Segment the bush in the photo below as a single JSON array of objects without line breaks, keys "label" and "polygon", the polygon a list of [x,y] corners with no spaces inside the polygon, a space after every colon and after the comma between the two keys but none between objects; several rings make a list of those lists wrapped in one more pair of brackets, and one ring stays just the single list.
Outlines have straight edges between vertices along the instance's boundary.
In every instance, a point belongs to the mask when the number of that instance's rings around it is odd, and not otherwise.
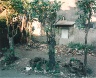
[{"label": "bush", "polygon": [[43,58],[39,57],[34,57],[36,58],[32,59],[29,61],[30,65],[33,69],[33,71],[36,67],[37,69],[38,70],[42,70],[42,68],[43,64],[47,64],[45,63],[48,61]]},{"label": "bush", "polygon": [[92,45],[91,45],[87,45],[87,48],[90,50],[92,50],[96,47]]},{"label": "bush", "polygon": [[[68,48],[69,47],[73,49],[82,50],[80,49],[85,49],[85,45],[80,43],[74,43],[72,42],[68,44]],[[92,45],[87,45],[88,50],[93,50],[95,47]]]},{"label": "bush", "polygon": [[9,49],[11,50],[9,50],[5,48],[3,49],[4,53],[4,58],[5,56],[4,62],[6,65],[10,65],[11,64],[18,59],[14,54],[13,50]]},{"label": "bush", "polygon": [[84,45],[79,43],[74,43],[72,42],[68,44],[68,47],[75,49],[81,50],[79,49],[84,49]]},{"label": "bush", "polygon": [[29,63],[33,70],[35,70],[35,67],[38,71],[42,71],[46,70],[46,72],[48,72],[52,74],[52,73],[56,74],[54,73],[60,73],[59,62],[56,62],[56,65],[54,66],[54,70],[50,70],[49,65],[50,67],[49,62],[49,61],[44,59],[44,58],[39,57],[35,57],[35,58],[30,60]]}]

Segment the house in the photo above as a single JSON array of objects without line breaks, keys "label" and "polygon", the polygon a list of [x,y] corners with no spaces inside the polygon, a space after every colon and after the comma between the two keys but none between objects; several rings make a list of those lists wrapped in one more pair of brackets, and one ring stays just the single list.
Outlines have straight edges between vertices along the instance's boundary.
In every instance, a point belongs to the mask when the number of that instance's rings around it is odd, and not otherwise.
[{"label": "house", "polygon": [[[75,27],[75,22],[63,20],[59,21],[58,21],[55,25],[58,30],[58,33],[56,33],[56,40],[57,44],[62,45],[60,44],[66,45],[71,42],[77,43],[81,43],[84,44],[85,42],[85,30],[83,29],[78,29],[78,27]],[[96,23],[94,22],[93,22],[88,33],[88,39],[87,37],[88,41],[88,44],[92,44],[92,45],[96,46],[96,34],[95,36],[96,32]]]},{"label": "house", "polygon": [[76,22],[64,20],[59,20],[61,21],[58,21],[55,25],[58,30],[58,34],[56,34],[56,36],[57,38],[55,39],[59,39],[56,41],[60,43],[58,44],[66,44],[73,40],[74,27],[74,23]]}]

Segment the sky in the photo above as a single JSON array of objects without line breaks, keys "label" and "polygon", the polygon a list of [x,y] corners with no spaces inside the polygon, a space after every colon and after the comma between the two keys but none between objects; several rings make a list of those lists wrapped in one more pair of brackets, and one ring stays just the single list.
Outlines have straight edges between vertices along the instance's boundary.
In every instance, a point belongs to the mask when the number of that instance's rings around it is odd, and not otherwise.
[{"label": "sky", "polygon": [[[75,2],[77,0],[56,0],[57,1],[65,2],[64,3],[61,7],[62,10],[70,10],[70,7],[76,7]],[[30,2],[34,0],[26,0]],[[54,1],[55,0],[49,0],[50,1]],[[48,0],[45,0],[45,1],[49,1]]]}]

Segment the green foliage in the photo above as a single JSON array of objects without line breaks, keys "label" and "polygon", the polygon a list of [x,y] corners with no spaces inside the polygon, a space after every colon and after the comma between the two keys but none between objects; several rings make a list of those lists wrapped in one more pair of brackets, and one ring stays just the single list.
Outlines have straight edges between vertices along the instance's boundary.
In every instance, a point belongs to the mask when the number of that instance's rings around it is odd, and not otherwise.
[{"label": "green foliage", "polygon": [[68,47],[75,49],[82,50],[80,49],[84,49],[84,45],[79,43],[74,43],[72,42],[68,44]]},{"label": "green foliage", "polygon": [[71,58],[70,61],[71,62],[73,62],[76,61],[78,62],[81,61],[75,58]]},{"label": "green foliage", "polygon": [[61,2],[57,3],[55,0],[53,4],[52,4],[48,1],[46,2],[42,0],[34,0],[34,1],[30,3],[30,4],[32,8],[31,7],[33,14],[32,16],[34,17],[38,16],[39,20],[41,21],[39,22],[45,22],[43,21],[47,20],[47,23],[51,21],[51,22],[55,22],[54,21],[56,18],[56,10],[57,12],[60,8],[61,4]]},{"label": "green foliage", "polygon": [[23,4],[21,0],[10,0],[10,3],[13,9],[18,13],[23,13],[23,9],[24,10]]},{"label": "green foliage", "polygon": [[20,0],[8,0],[6,1],[2,1],[1,3],[4,7],[13,11],[14,9],[15,13],[23,13],[24,7],[23,6],[23,2]]},{"label": "green foliage", "polygon": [[5,48],[2,48],[3,53],[4,52],[8,51],[7,50],[6,46]]},{"label": "green foliage", "polygon": [[87,67],[87,72],[88,74],[92,74],[93,73],[92,69],[88,68]]},{"label": "green foliage", "polygon": [[[85,46],[84,44],[78,43],[74,43],[72,42],[68,44],[68,48],[69,47],[73,49],[77,49],[80,50],[85,49]],[[87,45],[86,48],[87,46],[88,50],[92,50],[96,47],[92,45]]]},{"label": "green foliage", "polygon": [[12,64],[12,63],[19,58],[15,57],[14,52],[14,50],[12,49],[8,49],[5,47],[6,48],[2,48],[2,50],[4,53],[4,58],[5,56],[4,63],[7,65]]},{"label": "green foliage", "polygon": [[95,46],[91,45],[87,45],[88,50],[94,50]]},{"label": "green foliage", "polygon": [[[85,45],[84,52],[85,50],[84,61],[84,71],[86,76],[87,72],[86,70],[87,62],[87,57],[88,49],[90,49],[90,47],[88,47],[87,42],[88,33],[90,28],[91,20],[92,15],[93,13],[96,9],[96,0],[78,0],[77,3],[76,3],[79,10],[78,13],[79,16],[77,20],[76,19],[77,27],[78,25],[80,29],[83,25],[83,28],[85,28],[85,43],[84,47]],[[91,48],[92,48],[92,47],[91,46]]]},{"label": "green foliage", "polygon": [[60,73],[60,69],[59,64],[60,63],[56,62],[55,67],[55,72],[53,73]]},{"label": "green foliage", "polygon": [[[50,68],[49,65],[50,67],[49,62],[49,61],[44,59],[44,58],[39,57],[35,57],[35,58],[30,60],[29,62],[31,67],[32,67],[33,70],[35,70],[35,67],[38,71],[42,71],[47,70],[45,71],[50,72],[52,70],[48,69]],[[54,68],[55,71],[52,71],[54,73],[60,73],[60,69],[59,64],[57,61],[56,64]]]},{"label": "green foliage", "polygon": [[80,10],[83,10],[84,13],[87,14],[91,11],[92,11],[93,7],[93,5],[96,5],[95,0],[81,0],[77,2],[77,5]]},{"label": "green foliage", "polygon": [[57,2],[55,1],[52,3],[49,1],[46,2],[42,0],[32,0],[34,1],[29,4],[31,5],[33,14],[32,17],[38,17],[40,22],[41,22],[42,26],[46,26],[45,31],[46,31],[47,41],[48,45],[49,43],[49,63],[50,63],[48,68],[51,70],[54,68],[55,62],[55,56],[54,58],[55,54],[55,47],[54,46],[56,45],[55,36],[55,27],[53,25],[56,21],[57,16],[57,12],[60,8],[61,6],[61,2]]},{"label": "green foliage", "polygon": [[42,69],[43,71],[42,66],[48,61],[43,58],[39,57],[34,57],[36,58],[32,59],[29,61],[30,65],[33,69],[33,71],[36,67],[36,69],[41,71]]},{"label": "green foliage", "polygon": [[78,15],[79,15],[78,19],[76,21],[77,26],[79,26],[79,28],[85,28],[86,27],[86,23],[87,25],[90,20],[91,22],[91,17],[94,11],[95,13],[96,9],[96,1],[94,0],[78,0],[76,4],[77,4],[77,7],[79,10],[77,14]]},{"label": "green foliage", "polygon": [[8,65],[14,62],[14,57],[12,53],[7,53],[9,52],[5,53],[5,59],[4,60],[7,65]]},{"label": "green foliage", "polygon": [[44,31],[49,32],[47,31],[51,31],[51,30],[50,26],[46,25],[46,28],[45,26]]},{"label": "green foliage", "polygon": [[0,28],[7,28],[6,23],[6,19],[0,19]]}]

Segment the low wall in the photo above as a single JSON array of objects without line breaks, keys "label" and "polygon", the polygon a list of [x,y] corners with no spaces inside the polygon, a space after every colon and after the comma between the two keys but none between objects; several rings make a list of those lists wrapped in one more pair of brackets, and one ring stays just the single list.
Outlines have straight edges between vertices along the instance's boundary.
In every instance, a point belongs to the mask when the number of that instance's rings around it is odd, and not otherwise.
[{"label": "low wall", "polygon": [[[85,42],[85,31],[83,29],[79,30],[80,29],[75,29],[74,32],[74,42],[78,42],[83,43]],[[96,29],[91,28],[88,33],[88,44],[96,45]]]},{"label": "low wall", "polygon": [[[61,30],[60,33],[56,35],[56,38],[57,44],[62,44],[66,45],[71,42],[78,43],[84,43],[85,41],[85,33],[83,29],[79,29],[81,30],[74,28],[73,34],[68,37],[70,38],[66,39],[61,38]],[[96,29],[91,28],[88,33],[88,44],[91,44],[96,46]],[[70,33],[70,32],[69,31],[69,33]]]}]

